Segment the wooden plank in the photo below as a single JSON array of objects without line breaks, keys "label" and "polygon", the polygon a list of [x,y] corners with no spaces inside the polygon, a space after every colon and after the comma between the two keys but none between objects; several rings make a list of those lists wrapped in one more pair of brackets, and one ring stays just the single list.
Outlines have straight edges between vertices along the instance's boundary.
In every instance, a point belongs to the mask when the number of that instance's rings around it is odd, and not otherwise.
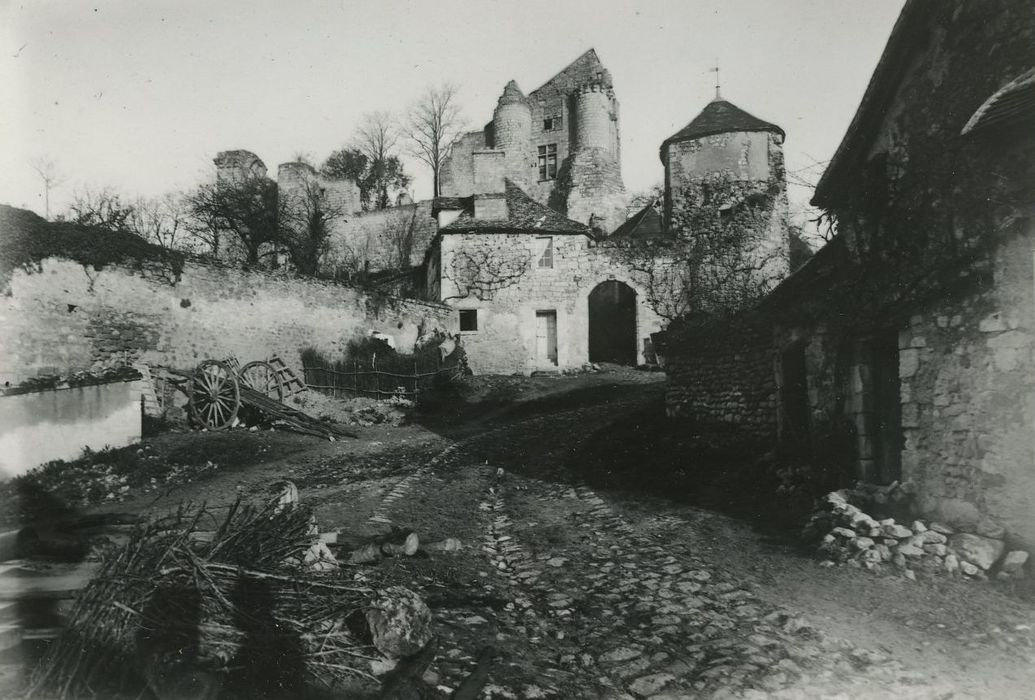
[{"label": "wooden plank", "polygon": [[22,631],[20,627],[16,625],[2,625],[0,628],[0,651],[4,651],[16,647],[20,645],[22,641]]},{"label": "wooden plank", "polygon": [[87,562],[68,567],[45,572],[33,572],[29,571],[9,572],[0,577],[0,602],[26,600],[53,599],[64,599],[73,597],[86,586],[102,565],[95,562]]}]

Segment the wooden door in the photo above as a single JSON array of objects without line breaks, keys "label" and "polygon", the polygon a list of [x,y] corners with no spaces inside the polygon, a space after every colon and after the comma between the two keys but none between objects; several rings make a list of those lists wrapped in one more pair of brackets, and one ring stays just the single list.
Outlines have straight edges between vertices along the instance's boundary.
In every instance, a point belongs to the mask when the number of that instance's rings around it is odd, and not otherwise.
[{"label": "wooden door", "polygon": [[557,340],[557,317],[555,311],[541,311],[536,313],[536,357],[539,365],[558,365]]}]

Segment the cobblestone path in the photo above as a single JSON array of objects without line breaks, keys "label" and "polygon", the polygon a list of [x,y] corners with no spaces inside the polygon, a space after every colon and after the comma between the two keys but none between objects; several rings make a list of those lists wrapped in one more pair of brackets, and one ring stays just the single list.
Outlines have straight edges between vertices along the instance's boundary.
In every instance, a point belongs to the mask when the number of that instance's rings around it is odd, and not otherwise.
[{"label": "cobblestone path", "polygon": [[[620,401],[528,418],[456,443],[389,489],[374,514],[379,522],[404,523],[419,529],[447,530],[465,540],[466,550],[454,556],[456,575],[449,583],[467,593],[442,597],[442,572],[416,578],[435,610],[443,650],[428,676],[445,693],[469,672],[479,645],[492,645],[499,651],[485,698],[793,698],[866,697],[933,698],[966,697],[945,681],[910,668],[880,651],[864,648],[824,632],[802,617],[791,600],[782,608],[762,600],[752,580],[730,572],[712,548],[696,551],[693,508],[657,515],[624,506],[623,498],[596,492],[585,485],[524,476],[509,469],[517,460],[544,461],[578,446],[578,425],[613,417],[636,403]],[[463,514],[443,523],[435,513]],[[421,498],[422,507],[407,511],[406,503]]]}]

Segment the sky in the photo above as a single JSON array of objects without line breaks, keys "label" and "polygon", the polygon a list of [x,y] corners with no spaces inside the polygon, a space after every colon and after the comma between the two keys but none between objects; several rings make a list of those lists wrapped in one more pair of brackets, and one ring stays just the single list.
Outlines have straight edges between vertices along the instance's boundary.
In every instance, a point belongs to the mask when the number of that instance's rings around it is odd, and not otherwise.
[{"label": "sky", "polygon": [[[430,86],[455,82],[468,126],[475,130],[491,119],[496,100],[510,78],[529,93],[591,47],[612,74],[621,109],[622,167],[626,188],[635,193],[663,180],[658,145],[692,119],[715,95],[715,73],[709,71],[718,61],[723,97],[758,117],[778,124],[788,133],[784,151],[791,178],[815,181],[848,127],[904,0],[644,0],[409,1],[405,0],[0,0],[0,202],[43,212],[43,186],[32,164],[46,158],[54,163],[61,182],[51,192],[51,213],[60,213],[77,189],[110,187],[132,198],[188,189],[213,176],[212,158],[221,150],[246,149],[257,153],[274,175],[278,164],[305,153],[318,162],[347,143],[362,114],[380,109],[400,114]],[[425,167],[410,158],[414,197],[421,199],[431,195],[431,178]],[[808,187],[791,185],[792,204],[808,201]]]}]

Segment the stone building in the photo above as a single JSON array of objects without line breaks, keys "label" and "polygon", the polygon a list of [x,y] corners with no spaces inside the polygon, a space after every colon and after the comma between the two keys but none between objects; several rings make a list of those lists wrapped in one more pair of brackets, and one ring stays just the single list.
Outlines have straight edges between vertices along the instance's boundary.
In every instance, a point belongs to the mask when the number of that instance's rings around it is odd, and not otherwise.
[{"label": "stone building", "polygon": [[466,197],[483,193],[475,176],[477,158],[496,159],[503,175],[535,199],[574,220],[610,232],[624,221],[626,200],[620,165],[621,152],[618,103],[610,73],[602,65],[595,51],[590,49],[544,84],[526,96],[513,79],[505,86],[490,122],[481,130],[467,133],[454,146],[441,171],[442,196]]},{"label": "stone building", "polygon": [[[1035,164],[1035,17],[1025,3],[909,2],[905,6],[848,131],[817,188],[813,202],[837,223],[838,235],[772,293],[746,327],[725,336],[736,352],[712,354],[688,332],[658,337],[674,377],[669,394],[669,411],[738,429],[749,426],[760,441],[843,446],[853,477],[879,483],[899,482],[914,495],[914,511],[971,532],[1005,531],[1021,545],[1035,545]],[[709,377],[720,372],[756,377],[751,384],[770,388],[749,401],[708,388]]]},{"label": "stone building", "polygon": [[537,202],[514,182],[500,178],[495,188],[482,180],[484,192],[465,197],[440,197],[433,204],[440,228],[426,256],[427,299],[444,302],[457,309],[460,333],[472,368],[476,373],[525,373],[580,368],[588,362],[605,361],[636,365],[652,358],[648,337],[664,323],[648,302],[643,275],[617,265],[609,242],[597,240],[588,225],[574,221]]},{"label": "stone building", "polygon": [[789,256],[788,206],[786,176],[782,146],[786,134],[779,126],[757,118],[722,98],[717,92],[716,97],[688,124],[663,142],[660,148],[660,157],[664,167],[664,188],[663,219],[665,229],[675,234],[693,234],[688,231],[680,232],[679,212],[698,203],[685,200],[689,192],[698,193],[703,188],[722,185],[726,201],[719,205],[719,217],[729,216],[739,207],[764,202],[768,213],[765,235],[757,241],[754,253],[762,268],[761,274],[775,279],[787,276]]}]

